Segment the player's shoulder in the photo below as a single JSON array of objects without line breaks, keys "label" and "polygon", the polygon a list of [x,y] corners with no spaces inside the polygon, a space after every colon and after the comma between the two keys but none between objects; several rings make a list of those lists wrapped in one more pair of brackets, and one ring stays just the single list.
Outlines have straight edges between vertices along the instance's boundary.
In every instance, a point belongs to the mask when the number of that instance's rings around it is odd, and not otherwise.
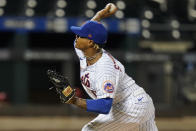
[{"label": "player's shoulder", "polygon": [[106,53],[108,52],[103,52],[102,57],[98,64],[97,63],[96,67],[95,71],[96,69],[96,75],[102,74],[103,76],[113,74],[115,74],[116,71],[114,69],[114,64],[112,60],[108,54]]},{"label": "player's shoulder", "polygon": [[106,57],[105,58],[107,64],[110,63],[110,65],[115,66],[113,65],[123,66],[123,64],[110,53],[106,51],[104,53]]},{"label": "player's shoulder", "polygon": [[104,62],[106,67],[109,68],[113,69],[114,71],[119,72],[119,71],[124,72],[125,70],[124,71],[124,66],[119,60],[114,57],[113,56],[113,55],[106,51],[104,52],[105,56],[105,62]]},{"label": "player's shoulder", "polygon": [[110,54],[104,50],[103,49],[103,53],[101,59],[98,64],[97,67],[97,69],[103,69],[101,70],[105,69],[110,68],[113,66],[113,62],[111,58],[113,56],[110,56]]}]

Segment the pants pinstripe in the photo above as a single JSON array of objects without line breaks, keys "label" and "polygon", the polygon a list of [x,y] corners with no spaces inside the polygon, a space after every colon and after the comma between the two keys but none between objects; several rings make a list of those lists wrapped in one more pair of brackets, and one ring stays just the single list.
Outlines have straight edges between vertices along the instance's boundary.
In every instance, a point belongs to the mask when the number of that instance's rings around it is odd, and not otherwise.
[{"label": "pants pinstripe", "polygon": [[125,104],[129,104],[128,108],[125,109],[127,110],[121,110],[119,107],[123,105],[113,105],[113,106],[109,114],[106,115],[102,114],[99,115],[94,119],[85,125],[82,129],[82,131],[158,131],[157,127],[154,120],[155,116],[155,112],[153,103],[150,97],[149,97],[146,93],[139,96],[140,98],[143,97],[146,99],[145,102],[137,103],[135,102],[138,102],[138,99],[132,98],[131,103],[129,100],[129,103],[125,103]]}]

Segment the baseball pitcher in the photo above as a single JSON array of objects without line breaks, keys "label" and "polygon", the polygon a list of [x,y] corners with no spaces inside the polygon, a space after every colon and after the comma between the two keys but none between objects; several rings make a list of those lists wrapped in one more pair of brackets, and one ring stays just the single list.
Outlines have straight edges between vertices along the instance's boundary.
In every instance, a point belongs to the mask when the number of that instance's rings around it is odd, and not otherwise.
[{"label": "baseball pitcher", "polygon": [[55,72],[50,70],[47,72],[51,82],[53,83],[60,98],[63,103],[72,104],[84,109],[89,112],[100,113],[97,117],[82,127],[82,131],[158,131],[157,127],[154,120],[155,118],[155,111],[152,99],[144,90],[142,87],[138,86],[132,78],[125,73],[125,69],[123,65],[109,53],[102,48],[106,44],[107,40],[107,31],[103,25],[99,22],[104,18],[106,18],[114,14],[117,10],[116,6],[110,3],[106,5],[106,7],[98,12],[96,14],[92,19],[88,21],[80,27],[71,26],[71,29],[76,36],[74,43],[75,50],[79,58],[80,62],[80,77],[82,86],[92,99],[85,99],[79,98],[75,96],[75,91],[70,85],[67,79],[61,75]]}]

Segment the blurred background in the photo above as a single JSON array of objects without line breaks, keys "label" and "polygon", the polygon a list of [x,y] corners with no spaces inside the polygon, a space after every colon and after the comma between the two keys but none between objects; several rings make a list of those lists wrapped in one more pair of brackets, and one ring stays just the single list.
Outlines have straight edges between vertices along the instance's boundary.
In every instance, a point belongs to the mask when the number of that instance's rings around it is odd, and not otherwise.
[{"label": "blurred background", "polygon": [[126,71],[133,79],[148,92],[153,99],[155,104],[157,125],[160,131],[196,131],[196,47],[196,0],[0,0],[0,131],[62,131],[79,131],[83,125],[95,117],[98,114],[88,113],[73,106],[60,104],[58,96],[53,91],[48,90],[51,85],[48,81],[46,74],[46,69],[53,69],[69,77],[72,86],[77,89],[77,95],[84,98],[89,98],[82,88],[80,83],[79,68],[79,62],[73,47],[74,36],[69,29],[72,25],[79,26],[85,21],[93,17],[97,11],[105,7],[106,4],[110,2],[116,4],[119,9],[112,18],[104,19],[102,22],[108,30],[109,34],[108,42],[105,48],[114,56],[125,65]]}]

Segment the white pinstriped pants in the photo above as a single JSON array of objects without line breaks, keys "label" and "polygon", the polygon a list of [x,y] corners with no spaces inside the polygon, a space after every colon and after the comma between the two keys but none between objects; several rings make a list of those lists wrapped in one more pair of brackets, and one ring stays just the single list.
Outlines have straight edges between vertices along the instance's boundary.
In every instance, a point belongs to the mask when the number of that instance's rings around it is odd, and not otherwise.
[{"label": "white pinstriped pants", "polygon": [[[113,106],[109,114],[106,115],[102,114],[99,115],[94,119],[85,125],[82,129],[82,131],[158,131],[157,127],[154,120],[155,116],[155,111],[153,103],[151,98],[146,93],[142,93],[137,96],[133,96],[128,99],[130,99],[129,101],[122,104],[113,105]],[[142,98],[142,101],[138,101],[138,98]],[[126,108],[122,105],[126,105]]]}]

